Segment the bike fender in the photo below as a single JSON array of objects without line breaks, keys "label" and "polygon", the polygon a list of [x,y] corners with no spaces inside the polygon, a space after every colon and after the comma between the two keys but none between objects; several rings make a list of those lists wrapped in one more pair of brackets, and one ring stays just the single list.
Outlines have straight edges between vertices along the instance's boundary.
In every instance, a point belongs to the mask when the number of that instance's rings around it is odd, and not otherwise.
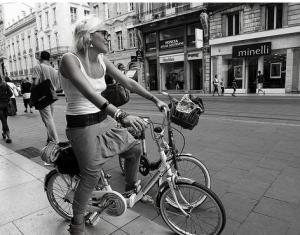
[{"label": "bike fender", "polygon": [[58,170],[54,169],[52,170],[46,174],[46,175],[44,179],[44,191],[47,191],[47,186],[50,179],[53,175],[57,173],[57,171]]},{"label": "bike fender", "polygon": [[[159,208],[159,204],[162,193],[168,188],[169,188],[169,185],[167,181],[166,181],[159,187],[158,192],[156,198],[156,207]],[[178,177],[176,180],[176,182],[177,184],[186,183],[192,184],[197,183],[193,180],[188,178],[180,177]]]}]

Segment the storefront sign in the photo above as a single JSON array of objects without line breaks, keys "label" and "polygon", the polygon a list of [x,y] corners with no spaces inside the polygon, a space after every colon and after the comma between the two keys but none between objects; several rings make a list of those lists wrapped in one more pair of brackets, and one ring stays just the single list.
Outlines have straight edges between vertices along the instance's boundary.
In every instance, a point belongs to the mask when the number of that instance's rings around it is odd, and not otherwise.
[{"label": "storefront sign", "polygon": [[202,59],[203,55],[202,52],[196,52],[192,53],[189,53],[188,56],[188,60],[198,60]]},{"label": "storefront sign", "polygon": [[247,45],[235,46],[233,47],[232,56],[233,58],[250,57],[254,57],[266,55],[270,55],[271,53],[271,42],[265,42],[267,43],[251,44]]},{"label": "storefront sign", "polygon": [[163,41],[160,42],[160,49],[169,49],[174,48],[183,47],[184,43],[184,42],[183,38],[174,38],[176,39],[172,39]]},{"label": "storefront sign", "polygon": [[170,63],[180,61],[184,61],[184,54],[182,53],[180,54],[175,54],[164,56],[160,56],[160,63]]}]

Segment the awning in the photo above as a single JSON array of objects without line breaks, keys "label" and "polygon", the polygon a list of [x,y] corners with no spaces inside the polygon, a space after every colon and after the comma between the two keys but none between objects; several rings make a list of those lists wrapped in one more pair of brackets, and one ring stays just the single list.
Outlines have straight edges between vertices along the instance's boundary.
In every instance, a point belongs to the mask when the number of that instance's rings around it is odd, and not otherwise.
[{"label": "awning", "polygon": [[126,76],[129,78],[133,78],[135,75],[137,71],[138,70],[129,70],[128,72],[127,70]]}]

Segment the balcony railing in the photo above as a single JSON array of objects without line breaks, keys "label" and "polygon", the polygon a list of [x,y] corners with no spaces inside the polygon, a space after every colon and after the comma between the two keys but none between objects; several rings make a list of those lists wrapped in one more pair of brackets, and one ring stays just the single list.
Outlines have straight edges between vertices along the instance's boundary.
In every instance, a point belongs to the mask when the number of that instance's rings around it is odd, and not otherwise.
[{"label": "balcony railing", "polygon": [[157,8],[153,9],[149,11],[140,12],[139,17],[140,22],[146,22],[154,20],[172,16],[182,13],[187,12],[188,14],[189,10],[191,10],[195,8],[203,7],[203,5],[199,4],[196,5],[192,3],[177,3],[179,4],[175,7],[169,8],[171,7],[164,6]]}]

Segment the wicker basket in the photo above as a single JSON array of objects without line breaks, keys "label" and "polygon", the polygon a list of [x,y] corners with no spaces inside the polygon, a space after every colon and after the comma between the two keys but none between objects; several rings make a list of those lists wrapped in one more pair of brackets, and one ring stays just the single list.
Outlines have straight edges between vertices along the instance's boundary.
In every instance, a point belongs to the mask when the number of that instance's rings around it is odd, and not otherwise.
[{"label": "wicker basket", "polygon": [[202,99],[200,104],[191,101],[192,105],[189,112],[187,111],[183,111],[179,108],[179,104],[182,100],[178,102],[173,100],[171,103],[170,112],[170,118],[172,122],[182,127],[182,128],[192,130],[198,123],[200,115],[204,112],[204,107],[202,101]]}]

